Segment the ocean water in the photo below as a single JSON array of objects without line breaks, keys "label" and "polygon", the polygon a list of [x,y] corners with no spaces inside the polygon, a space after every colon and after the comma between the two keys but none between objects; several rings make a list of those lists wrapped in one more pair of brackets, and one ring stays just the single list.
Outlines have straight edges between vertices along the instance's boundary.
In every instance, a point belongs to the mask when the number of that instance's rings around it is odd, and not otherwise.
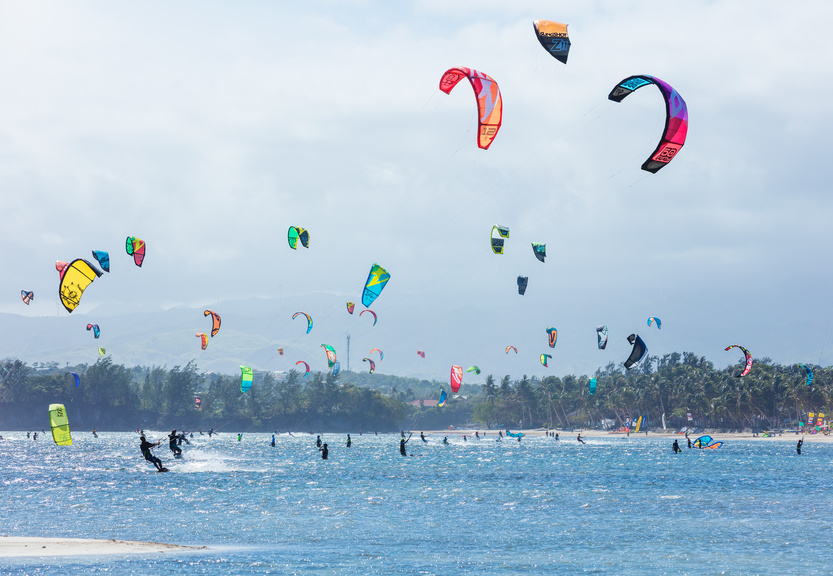
[{"label": "ocean water", "polygon": [[[570,433],[558,440],[542,437],[496,442],[496,436],[465,442],[454,436],[446,447],[435,434],[424,444],[416,434],[408,444],[409,458],[399,456],[398,435],[353,435],[353,447],[346,449],[343,434],[322,436],[330,448],[330,459],[322,462],[312,435],[278,436],[276,448],[269,447],[270,434],[223,434],[214,437],[196,436],[180,461],[172,458],[165,442],[156,451],[171,472],[158,474],[140,455],[136,433],[75,433],[73,447],[55,447],[49,434],[35,442],[19,432],[7,432],[0,444],[0,534],[15,536],[107,538],[205,546],[205,550],[184,553],[0,560],[0,573],[18,575],[57,574],[218,574],[226,575],[293,574],[627,574],[796,574],[831,575],[833,489],[829,489],[833,445],[806,440],[802,457],[796,454],[794,441],[727,441],[720,450],[687,450],[674,456],[669,439],[607,437],[589,439],[581,446]],[[164,433],[147,433],[152,440]]]}]

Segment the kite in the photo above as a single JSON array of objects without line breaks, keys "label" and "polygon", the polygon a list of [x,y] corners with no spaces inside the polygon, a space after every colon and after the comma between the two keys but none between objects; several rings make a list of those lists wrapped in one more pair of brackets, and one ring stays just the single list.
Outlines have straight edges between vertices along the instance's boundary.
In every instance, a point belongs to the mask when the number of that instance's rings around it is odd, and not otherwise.
[{"label": "kite", "polygon": [[56,261],[55,265],[56,269],[59,273],[59,277],[62,279],[66,271],[69,266],[69,263],[61,261]]},{"label": "kite", "polygon": [[74,378],[75,382],[75,386],[76,388],[78,387],[80,383],[80,379],[77,373],[72,372],[70,373]]},{"label": "kite", "polygon": [[93,250],[92,254],[95,259],[99,264],[104,272],[110,273],[110,268],[109,253],[105,251],[97,250]]},{"label": "kite", "polygon": [[535,20],[533,24],[536,35],[542,46],[556,59],[566,65],[571,44],[568,35],[566,24],[544,20]]},{"label": "kite", "polygon": [[684,145],[686,138],[688,126],[688,116],[686,103],[674,88],[658,78],[647,75],[635,75],[624,79],[617,84],[610,93],[608,98],[613,101],[620,102],[634,91],[646,85],[653,84],[660,90],[665,101],[666,109],[666,117],[665,126],[662,138],[654,151],[642,165],[643,170],[655,173],[670,162]]},{"label": "kite", "polygon": [[335,350],[332,346],[324,344],[320,344],[321,347],[325,348],[325,350],[328,362],[328,369],[333,368],[336,363],[336,354]]},{"label": "kite", "polygon": [[377,316],[375,312],[369,309],[367,309],[362,311],[359,315],[360,316],[367,312],[368,312],[374,317],[373,326],[375,326],[377,321]]},{"label": "kite", "polygon": [[450,380],[451,389],[453,393],[458,393],[461,385],[462,381],[463,370],[461,366],[452,365],[451,369]]},{"label": "kite", "polygon": [[100,336],[100,330],[99,325],[95,324],[87,324],[86,329],[88,331],[93,331],[94,337],[97,340]]},{"label": "kite", "polygon": [[440,397],[438,403],[438,407],[443,407],[445,404],[447,400],[447,396],[446,391],[441,389]]},{"label": "kite", "polygon": [[211,310],[204,310],[204,316],[211,316],[212,322],[211,337],[214,337],[218,332],[220,328],[221,324],[221,319],[218,314]]},{"label": "kite", "polygon": [[363,290],[362,303],[367,309],[371,304],[378,297],[390,278],[390,274],[382,267],[375,263],[372,266]]},{"label": "kite", "polygon": [[201,349],[203,350],[207,349],[208,337],[206,333],[198,333],[194,335],[202,340],[201,341]]},{"label": "kite", "polygon": [[72,445],[72,441],[68,422],[68,418],[63,404],[51,404],[49,407],[49,417],[54,443],[59,446],[68,446]]},{"label": "kite", "polygon": [[650,317],[647,321],[647,325],[650,327],[652,324],[652,322],[655,322],[658,329],[661,329],[661,320],[658,318],[654,317]]},{"label": "kite", "polygon": [[519,438],[521,438],[525,436],[525,434],[523,433],[512,433],[508,430],[506,430],[506,435],[510,437]]},{"label": "kite", "polygon": [[106,352],[105,348],[101,347],[99,347],[98,350],[99,355],[102,357],[106,354]]},{"label": "kite", "polygon": [[548,360],[552,358],[552,356],[548,354],[541,354],[540,356],[540,360],[541,364],[545,367],[548,367]]},{"label": "kite", "polygon": [[56,267],[60,273],[59,295],[62,303],[66,310],[70,313],[79,305],[81,297],[86,288],[98,277],[102,276],[102,272],[85,260],[81,259],[77,259],[70,263],[56,262]]},{"label": "kite", "polygon": [[594,395],[596,391],[597,385],[597,378],[593,378],[589,380],[589,393],[590,395]]},{"label": "kite", "polygon": [[481,370],[478,366],[474,365],[469,367],[466,371],[467,373],[472,372],[473,372],[477,375],[481,374]]},{"label": "kite", "polygon": [[200,397],[196,396],[195,397],[195,409],[199,410],[201,407],[201,401]]},{"label": "kite", "polygon": [[425,352],[421,350],[418,350],[417,353],[420,357],[424,359],[425,357]]},{"label": "kite", "polygon": [[508,354],[510,349],[514,350],[517,355],[518,351],[517,349],[514,345],[510,345],[505,348],[505,353]]},{"label": "kite", "polygon": [[753,362],[752,357],[748,350],[741,346],[737,345],[731,345],[724,350],[728,351],[732,348],[739,348],[745,355],[745,360],[746,364],[744,369],[739,373],[735,373],[734,376],[739,378],[744,376],[748,374],[751,369]]},{"label": "kite", "polygon": [[249,391],[252,385],[253,379],[253,371],[251,367],[240,365],[241,373],[241,392],[245,393]]},{"label": "kite", "polygon": [[803,364],[798,364],[798,367],[803,368],[806,370],[806,380],[805,385],[808,386],[812,384],[813,380],[813,372],[810,367],[807,366]]},{"label": "kite", "polygon": [[372,359],[368,358],[363,358],[364,363],[365,362],[369,362],[370,366],[369,373],[373,374],[375,370],[375,363]]},{"label": "kite", "polygon": [[541,243],[532,243],[533,252],[536,258],[541,262],[545,262],[546,252],[546,245]]},{"label": "kite", "polygon": [[336,376],[340,371],[340,362],[337,361],[333,366],[332,371],[332,376]]},{"label": "kite", "polygon": [[130,236],[126,240],[126,251],[128,255],[133,255],[135,266],[141,267],[145,256],[146,248],[146,244],[143,240]]},{"label": "kite", "polygon": [[488,75],[479,71],[463,67],[455,67],[446,71],[440,79],[439,89],[448,95],[459,81],[466,77],[470,82],[476,96],[478,107],[478,147],[482,149],[488,149],[500,129],[502,116],[502,100],[498,84]]},{"label": "kite", "polygon": [[352,315],[354,311],[355,305],[355,303],[351,301],[348,301],[346,304],[348,313]]},{"label": "kite", "polygon": [[528,277],[522,276],[518,276],[517,281],[518,288],[518,292],[520,295],[524,295],[528,284]]},{"label": "kite", "polygon": [[[509,237],[509,228],[501,225],[494,225],[491,232],[491,248],[494,254],[503,254],[504,250],[504,239]],[[495,232],[498,232],[498,237],[495,237]]]},{"label": "kite", "polygon": [[310,315],[304,312],[296,312],[292,317],[293,320],[297,317],[302,315],[306,317],[308,324],[306,331],[307,335],[310,332],[313,326],[313,321]]},{"label": "kite", "polygon": [[308,364],[304,361],[299,361],[295,363],[296,367],[299,364],[303,364],[305,367],[305,373],[303,377],[306,378],[310,372],[310,368]]},{"label": "kite", "polygon": [[557,330],[553,327],[547,327],[546,331],[548,335],[548,342],[550,348],[554,348],[556,344],[557,338]]},{"label": "kite", "polygon": [[374,352],[379,352],[380,358],[380,362],[383,361],[384,354],[383,353],[380,349],[374,348],[375,349],[371,349],[370,354],[371,354]]},{"label": "kite", "polygon": [[630,369],[635,365],[637,365],[647,352],[647,348],[642,339],[637,334],[632,334],[627,337],[627,341],[634,346],[633,347],[630,355],[624,364],[626,369]]},{"label": "kite", "polygon": [[282,356],[284,355],[284,349],[281,347],[279,347],[278,350],[279,355]]},{"label": "kite", "polygon": [[723,442],[718,441],[714,441],[711,436],[707,435],[702,435],[692,442],[692,447],[700,449],[716,449],[722,446]]},{"label": "kite", "polygon": [[603,350],[605,349],[608,339],[608,330],[606,326],[598,326],[598,324],[596,328],[598,344],[598,349]]},{"label": "kite", "polygon": [[290,226],[288,230],[288,241],[289,245],[293,250],[297,249],[297,244],[300,239],[302,247],[309,248],[309,232],[303,228],[294,226]]},{"label": "kite", "polygon": [[34,299],[34,295],[33,291],[31,291],[21,290],[21,296],[22,300],[26,305],[30,305],[30,301]]}]

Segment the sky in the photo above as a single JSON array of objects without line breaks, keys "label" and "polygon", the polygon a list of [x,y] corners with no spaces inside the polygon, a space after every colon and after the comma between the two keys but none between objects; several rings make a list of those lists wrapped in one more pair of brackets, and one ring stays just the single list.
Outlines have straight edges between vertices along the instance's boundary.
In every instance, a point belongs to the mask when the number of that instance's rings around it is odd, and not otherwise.
[{"label": "sky", "polygon": [[[740,359],[723,348],[736,343],[781,363],[833,364],[830,246],[832,205],[827,176],[833,115],[825,104],[833,88],[833,52],[827,35],[833,4],[809,0],[796,12],[780,2],[738,0],[640,3],[464,0],[400,2],[339,0],[302,2],[0,2],[0,194],[2,262],[0,309],[7,323],[49,318],[48,332],[126,313],[137,326],[166,311],[193,310],[194,322],[169,329],[182,335],[171,358],[194,356],[194,330],[204,331],[202,308],[215,308],[238,341],[226,364],[249,363],[243,343],[257,324],[258,346],[288,345],[313,356],[320,342],[343,343],[349,331],[360,348],[390,349],[379,371],[445,378],[451,363],[518,375],[584,373],[628,357],[627,334],[642,334],[651,354],[690,350],[724,367]],[[617,104],[606,98],[619,79],[649,73],[673,85],[689,105],[689,136],[680,154],[656,175],[639,169],[662,135],[665,112],[660,92],[647,86]],[[504,102],[503,125],[489,150],[477,149],[476,98],[463,81],[447,96],[437,89],[442,72],[456,65],[479,69],[498,81]],[[54,261],[88,257],[94,248],[110,251],[113,271],[92,285],[71,317],[59,304]],[[69,361],[72,351],[88,345],[86,332],[42,347],[40,328],[20,335],[18,347],[5,337],[0,355]],[[356,301],[373,262],[388,269],[392,278],[373,308],[380,318],[376,327],[346,313],[344,302]],[[533,34],[533,19],[567,22],[572,46],[567,66],[548,56]],[[495,223],[511,228],[504,256],[491,254],[488,234]],[[123,251],[126,236],[143,238],[149,248],[141,269]],[[294,224],[311,231],[310,249],[289,250],[285,231]],[[316,310],[315,331],[303,339],[289,308]],[[596,324],[609,325],[611,343],[604,353],[594,347]],[[531,242],[546,242],[548,258],[542,265],[532,255]],[[549,325],[560,330],[555,351],[546,346]],[[527,295],[517,295],[517,275],[529,276]],[[260,360],[263,370],[284,368],[272,356]],[[20,303],[20,289],[36,292],[31,306]],[[508,343],[520,347],[518,359],[502,354]],[[554,354],[548,369],[537,363],[540,353]],[[662,331],[646,325],[650,315],[662,318]]]}]

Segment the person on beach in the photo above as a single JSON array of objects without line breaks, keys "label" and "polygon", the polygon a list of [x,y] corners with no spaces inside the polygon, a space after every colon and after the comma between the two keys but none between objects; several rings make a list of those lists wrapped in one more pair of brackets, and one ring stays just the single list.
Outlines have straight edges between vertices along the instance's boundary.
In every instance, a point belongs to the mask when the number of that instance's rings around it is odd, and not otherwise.
[{"label": "person on beach", "polygon": [[145,459],[150,462],[161,472],[164,468],[160,459],[156,457],[151,453],[151,449],[159,445],[161,443],[161,439],[155,443],[151,443],[147,441],[145,436],[141,434],[140,438],[141,442],[140,447],[141,452]]},{"label": "person on beach", "polygon": [[580,432],[579,432],[577,436],[577,441],[583,444],[586,444],[582,438]]},{"label": "person on beach", "polygon": [[323,461],[328,459],[328,445],[325,443],[322,444],[324,445],[318,449],[321,453]]},{"label": "person on beach", "polygon": [[798,456],[799,455],[801,455],[801,451],[803,443],[803,438],[800,438],[798,442],[796,448]]},{"label": "person on beach", "polygon": [[275,436],[276,435],[272,434],[270,446],[273,447],[275,447]]},{"label": "person on beach", "polygon": [[173,453],[175,457],[181,456],[182,450],[178,446],[178,442],[179,436],[176,432],[176,429],[173,429],[169,435],[169,448]]},{"label": "person on beach", "polygon": [[673,451],[675,454],[679,453],[681,449],[678,443],[677,439],[675,439],[672,446]]},{"label": "person on beach", "polygon": [[346,445],[347,448],[350,448],[352,444],[352,442],[350,434],[348,432],[347,436]]},{"label": "person on beach", "polygon": [[406,445],[411,438],[410,434],[406,440],[403,436],[400,440],[400,454],[403,456],[407,456],[406,447]]},{"label": "person on beach", "polygon": [[322,442],[320,436],[321,435],[318,435],[316,441],[316,446],[319,448],[323,447],[322,446]]}]

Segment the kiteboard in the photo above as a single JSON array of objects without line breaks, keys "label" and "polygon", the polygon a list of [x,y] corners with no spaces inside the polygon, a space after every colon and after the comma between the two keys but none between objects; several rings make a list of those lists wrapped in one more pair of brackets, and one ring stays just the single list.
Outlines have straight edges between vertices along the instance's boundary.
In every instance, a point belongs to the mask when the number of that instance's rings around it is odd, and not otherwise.
[{"label": "kiteboard", "polygon": [[159,469],[156,471],[161,472],[169,472],[169,469],[165,467],[161,468],[163,469]]}]

